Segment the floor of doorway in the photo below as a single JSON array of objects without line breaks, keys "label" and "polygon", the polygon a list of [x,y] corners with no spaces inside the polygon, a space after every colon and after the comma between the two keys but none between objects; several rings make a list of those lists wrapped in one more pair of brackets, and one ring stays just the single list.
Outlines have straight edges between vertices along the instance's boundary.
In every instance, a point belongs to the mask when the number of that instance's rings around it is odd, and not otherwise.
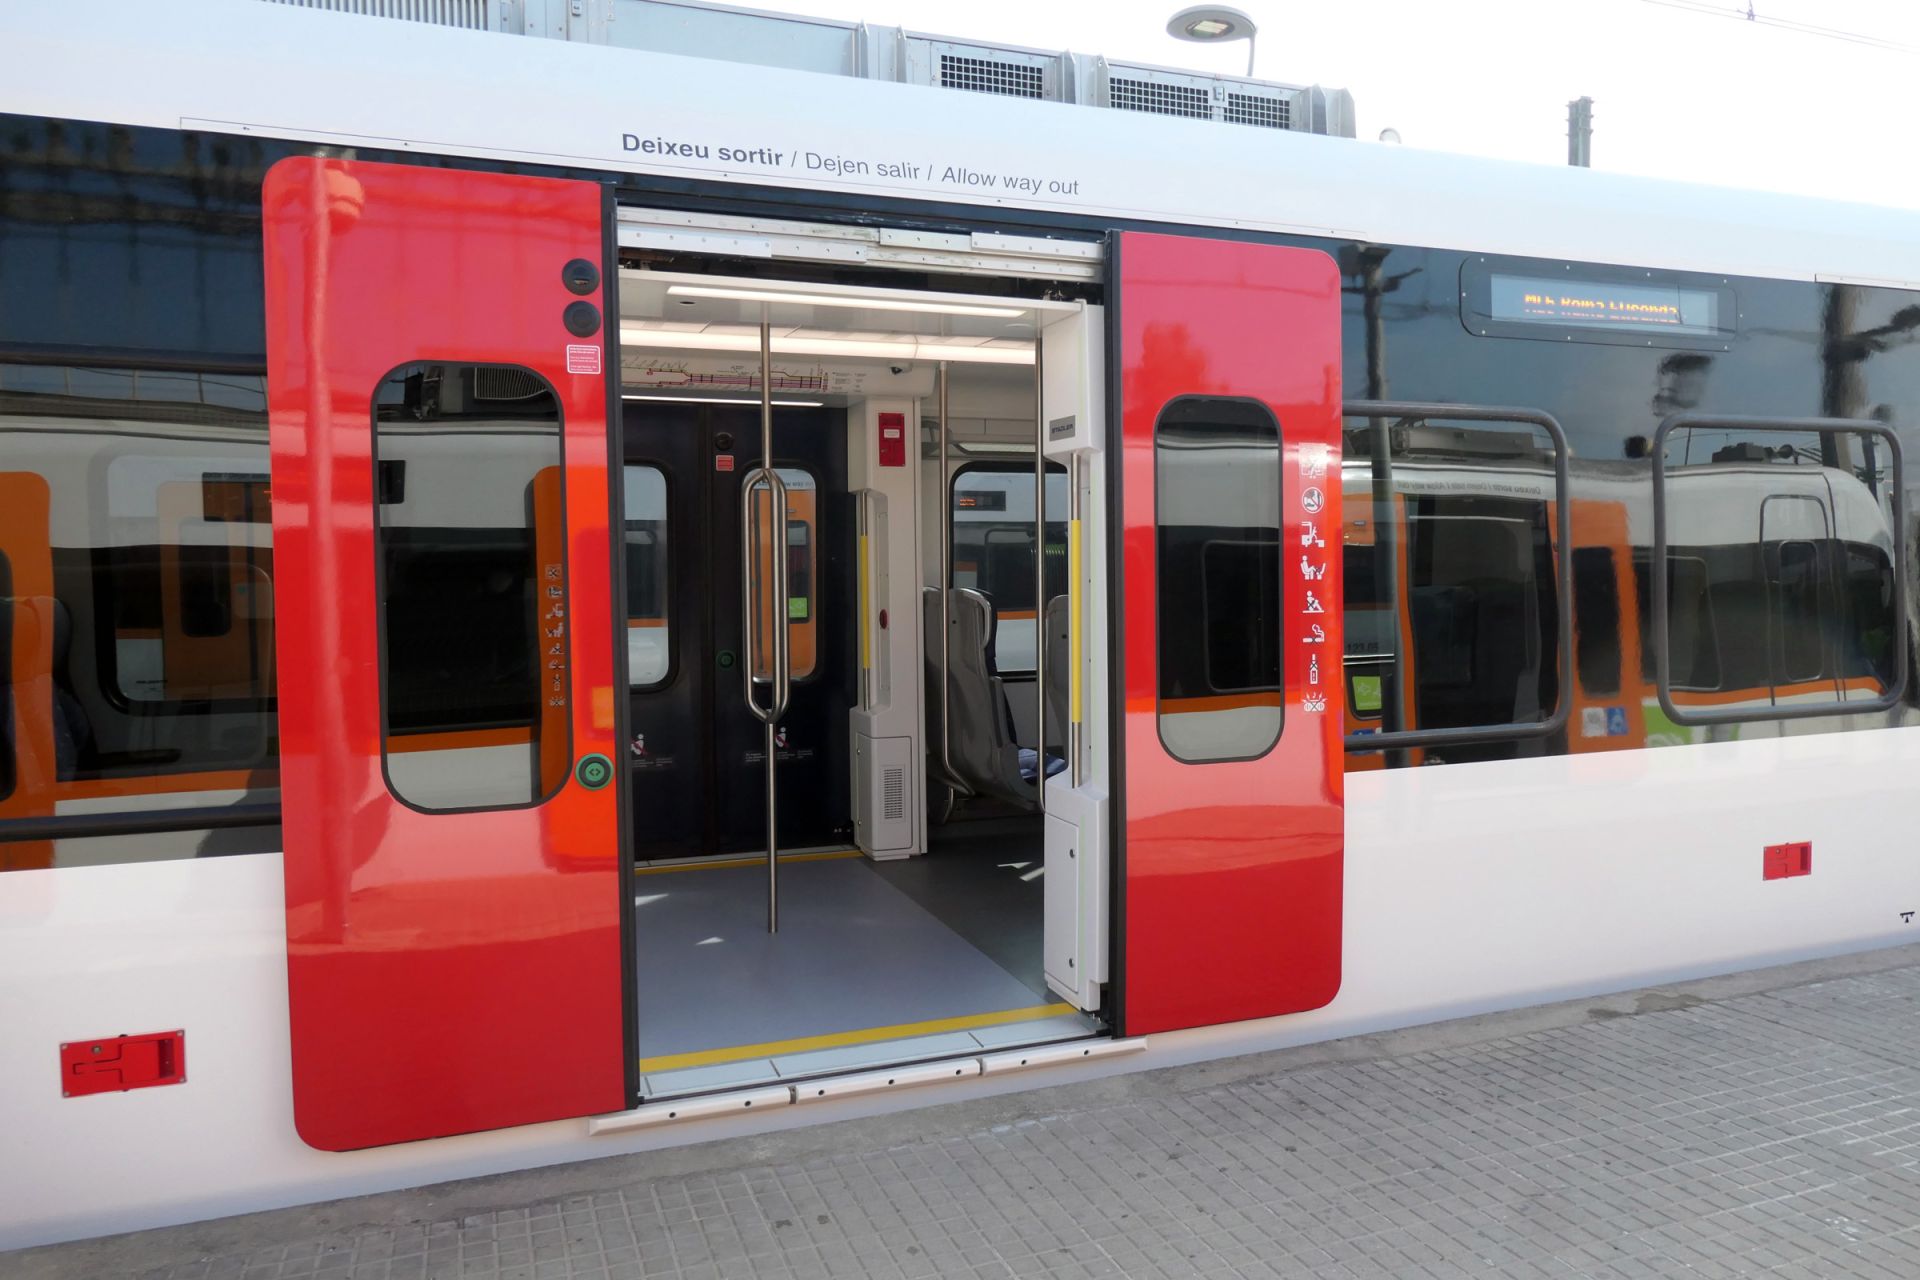
[{"label": "floor of doorway", "polygon": [[769,935],[765,927],[765,864],[741,862],[652,870],[638,877],[635,909],[639,952],[638,1016],[642,1097],[659,1098],[1096,1035],[1100,1024],[1049,992],[1040,973],[1040,855],[1037,833],[1028,841],[1002,835],[936,841],[934,854],[878,865],[857,854],[800,856],[780,865],[780,931]]}]

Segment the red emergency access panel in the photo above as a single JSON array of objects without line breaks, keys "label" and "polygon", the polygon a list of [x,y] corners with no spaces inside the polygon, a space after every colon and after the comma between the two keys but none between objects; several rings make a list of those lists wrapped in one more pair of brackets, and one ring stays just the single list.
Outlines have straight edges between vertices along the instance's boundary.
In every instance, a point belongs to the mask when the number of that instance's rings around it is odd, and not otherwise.
[{"label": "red emergency access panel", "polygon": [[904,467],[906,463],[906,438],[905,415],[901,413],[879,413],[877,417],[878,427],[877,453],[879,465],[883,467]]},{"label": "red emergency access panel", "polygon": [[61,1094],[74,1097],[185,1082],[184,1030],[162,1032],[60,1044]]}]

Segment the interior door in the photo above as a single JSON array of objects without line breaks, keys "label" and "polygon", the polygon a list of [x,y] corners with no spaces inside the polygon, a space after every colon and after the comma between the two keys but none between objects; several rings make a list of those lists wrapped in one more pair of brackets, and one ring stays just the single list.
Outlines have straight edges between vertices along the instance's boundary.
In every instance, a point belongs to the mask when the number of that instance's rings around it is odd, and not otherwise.
[{"label": "interior door", "polygon": [[1137,1034],[1298,1012],[1328,1003],[1340,985],[1343,834],[1341,677],[1340,280],[1333,258],[1319,251],[1157,234],[1118,233],[1111,244],[1116,301],[1111,356],[1120,408],[1122,730],[1122,1030]]},{"label": "interior door", "polygon": [[[760,851],[765,843],[764,730],[746,707],[742,574],[753,563],[766,579],[768,520],[754,520],[758,545],[742,548],[743,478],[758,459],[758,409],[652,402],[628,406],[624,434],[629,494],[664,494],[666,597],[639,581],[635,502],[628,502],[628,613],[633,684],[629,770],[637,820],[636,855],[652,859]],[[779,846],[791,850],[846,842],[850,835],[848,716],[857,677],[852,626],[851,499],[847,493],[845,431],[833,409],[779,409],[775,414],[776,465],[788,489],[787,599],[784,607],[792,669],[791,695],[777,745]],[[762,615],[760,654],[771,618]],[[646,633],[665,627],[665,641]],[[654,645],[666,658],[648,659]]]},{"label": "interior door", "polygon": [[619,741],[607,425],[608,314],[602,190],[589,183],[302,157],[275,164],[264,184],[267,326],[289,989],[295,1126],[312,1147],[350,1149],[620,1109],[629,1093],[622,976]]}]

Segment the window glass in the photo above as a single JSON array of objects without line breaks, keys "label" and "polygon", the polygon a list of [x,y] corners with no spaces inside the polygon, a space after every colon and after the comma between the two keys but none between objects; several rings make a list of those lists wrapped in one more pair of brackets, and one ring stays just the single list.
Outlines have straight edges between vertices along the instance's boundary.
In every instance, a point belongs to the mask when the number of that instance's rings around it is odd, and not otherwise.
[{"label": "window glass", "polygon": [[569,651],[561,422],[557,398],[545,382],[526,369],[419,363],[400,367],[383,379],[375,396],[375,453],[385,475],[404,477],[401,483],[383,481],[376,519],[380,563],[386,770],[394,794],[420,809],[453,810],[527,805],[554,793],[570,770]]},{"label": "window glass", "polygon": [[[956,471],[951,487],[949,516],[952,522],[951,585],[979,590],[994,604],[996,619],[993,653],[996,670],[1004,675],[1031,673],[1035,668],[1034,540],[1033,471],[1030,463],[972,463]],[[1049,601],[1067,592],[1066,520],[1067,496],[1065,469],[1049,463],[1047,474],[1046,593]]]},{"label": "window glass", "polygon": [[754,581],[762,587],[754,619],[755,678],[765,679],[771,671],[773,629],[776,612],[784,614],[789,649],[790,677],[796,681],[812,675],[817,665],[817,527],[819,515],[818,488],[813,475],[799,468],[775,468],[787,489],[787,599],[782,606],[771,600],[772,574],[766,571],[770,556],[772,533],[766,510],[767,487],[758,484],[751,494],[753,526],[757,531],[752,549]]},{"label": "window glass", "polygon": [[[1559,703],[1559,598],[1553,539],[1557,494],[1555,441],[1544,428],[1527,423],[1397,419],[1377,423],[1350,418],[1344,440],[1344,620],[1349,711],[1381,732],[1462,729],[1543,722]],[[1619,690],[1617,620],[1619,601],[1608,548],[1574,549],[1575,656],[1597,691]],[[1545,750],[1540,738],[1506,737],[1399,753],[1387,762],[1393,765],[1509,758]],[[1406,680],[1405,698],[1396,695],[1395,678]]]},{"label": "window glass", "polygon": [[[1848,433],[1798,433],[1718,427],[1678,430],[1668,437],[1665,461],[1669,587],[1667,636],[1673,702],[1683,710],[1721,710],[1871,699],[1883,694],[1895,676],[1890,461],[1872,438]],[[1655,643],[1649,611],[1643,610],[1647,673],[1653,675]],[[1643,601],[1651,591],[1647,567],[1636,566]]]},{"label": "window glass", "polygon": [[0,782],[0,803],[12,795],[16,782],[14,743],[16,735],[14,693],[12,681],[14,612],[11,564],[4,549],[0,547],[0,677],[5,677],[5,697],[0,699]]},{"label": "window glass", "polygon": [[1576,665],[1581,686],[1589,695],[1615,694],[1621,691],[1620,602],[1615,556],[1611,547],[1576,547],[1572,553]]},{"label": "window glass", "polygon": [[1165,406],[1155,426],[1159,733],[1173,756],[1192,763],[1256,757],[1270,749],[1279,737],[1284,716],[1281,675],[1282,597],[1280,548],[1281,446],[1279,425],[1266,406],[1245,400],[1184,396]]},{"label": "window glass", "polygon": [[627,584],[627,628],[629,684],[636,689],[662,684],[670,674],[671,658],[668,495],[665,474],[657,467],[630,463],[624,469],[625,547]]},{"label": "window glass", "polygon": [[[5,755],[12,784],[0,798],[0,820],[277,802],[278,780],[272,702],[274,671],[272,540],[264,384],[259,375],[98,367],[0,364],[0,555],[6,563]],[[62,865],[187,856],[275,847],[265,827],[0,845],[0,866]]]}]

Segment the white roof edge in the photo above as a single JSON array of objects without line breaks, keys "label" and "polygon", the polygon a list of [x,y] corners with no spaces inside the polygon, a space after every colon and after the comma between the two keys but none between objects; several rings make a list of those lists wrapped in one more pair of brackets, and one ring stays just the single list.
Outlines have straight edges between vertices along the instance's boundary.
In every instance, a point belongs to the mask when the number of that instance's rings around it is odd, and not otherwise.
[{"label": "white roof edge", "polygon": [[811,189],[847,197],[889,197],[1082,214],[1093,218],[1288,232],[1508,255],[1571,259],[1750,276],[1920,286],[1920,213],[1189,120],[378,19],[243,0],[92,0],[84,24],[52,5],[0,5],[0,48],[8,49],[0,112],[293,139],[303,141]]}]

